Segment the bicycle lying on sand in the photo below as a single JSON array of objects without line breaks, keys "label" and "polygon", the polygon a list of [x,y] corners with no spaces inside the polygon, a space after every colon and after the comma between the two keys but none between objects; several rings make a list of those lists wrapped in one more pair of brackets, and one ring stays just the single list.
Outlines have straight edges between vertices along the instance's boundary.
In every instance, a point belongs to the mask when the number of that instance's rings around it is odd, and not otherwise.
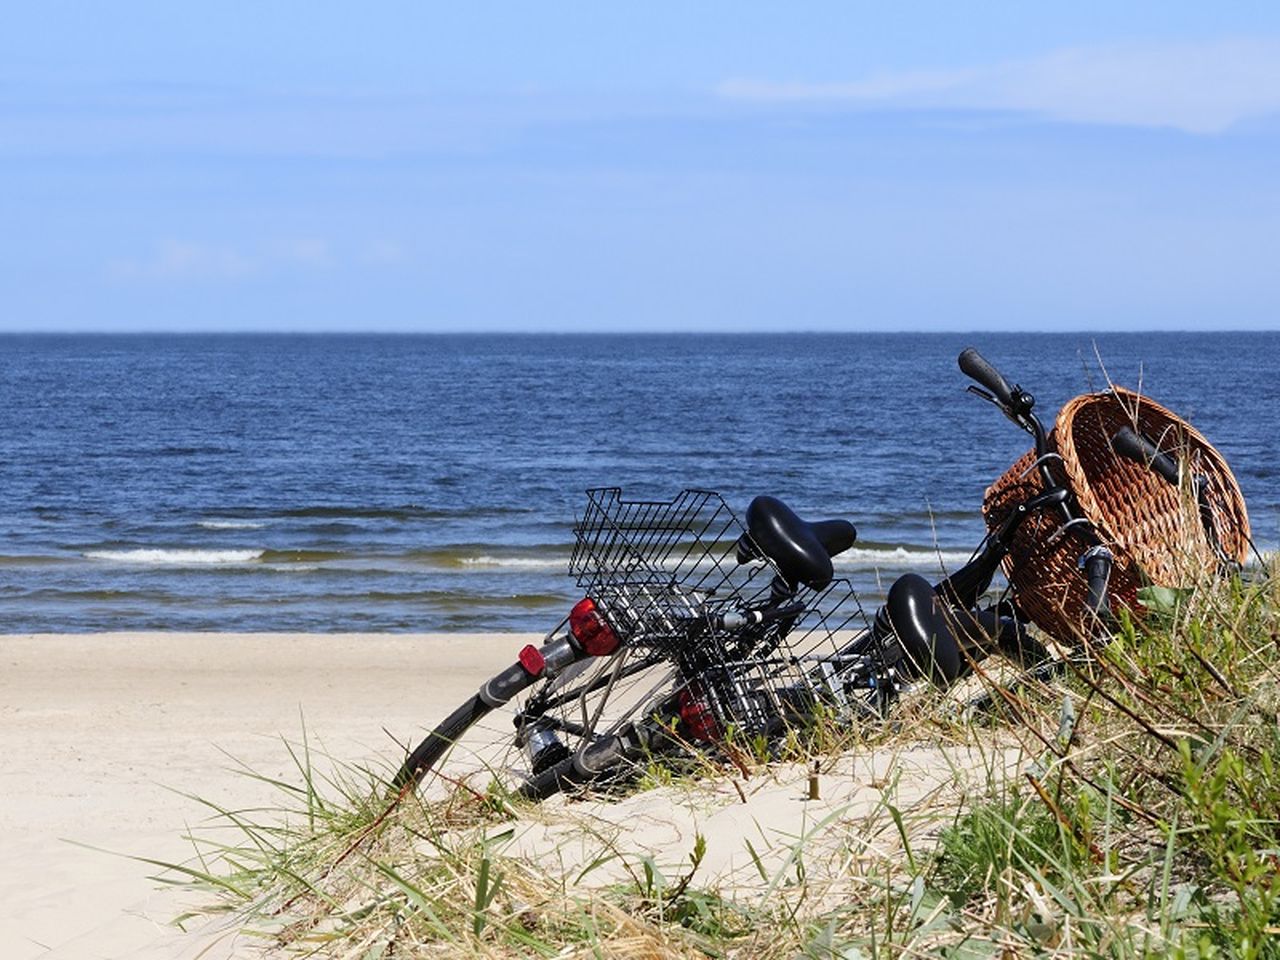
[{"label": "bicycle lying on sand", "polygon": [[[539,645],[526,646],[512,663],[448,716],[410,753],[392,783],[404,794],[433,774],[446,784],[482,777],[505,793],[539,801],[562,790],[615,780],[655,759],[682,754],[729,754],[735,745],[764,750],[820,714],[842,725],[883,717],[906,690],[921,681],[949,686],[991,653],[1001,652],[1033,670],[1053,670],[1060,662],[1028,627],[1033,622],[1047,639],[1078,648],[1104,641],[1111,619],[1124,607],[1140,615],[1139,587],[1146,582],[1167,583],[1195,569],[1233,570],[1243,561],[1249,526],[1238,488],[1222,457],[1188,425],[1146,398],[1117,389],[1070,400],[1050,434],[1035,416],[1033,396],[1008,380],[970,348],[958,360],[977,392],[1033,437],[1035,447],[989,489],[983,506],[989,533],[968,563],[935,585],[913,573],[896,579],[875,617],[868,618],[847,581],[834,577],[833,560],[856,542],[856,530],[847,520],[804,521],[776,497],[756,497],[741,521],[716,493],[689,489],[665,502],[625,500],[617,488],[589,490],[568,569],[585,596]],[[1004,567],[1011,595],[983,602],[1000,567]],[[1196,524],[1182,522],[1186,495],[1194,496]]]}]

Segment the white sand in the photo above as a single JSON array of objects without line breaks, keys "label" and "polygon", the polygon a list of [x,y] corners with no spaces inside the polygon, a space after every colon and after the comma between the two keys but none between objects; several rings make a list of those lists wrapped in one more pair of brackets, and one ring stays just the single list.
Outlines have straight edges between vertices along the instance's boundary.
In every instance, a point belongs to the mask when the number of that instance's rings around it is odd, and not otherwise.
[{"label": "white sand", "polygon": [[[190,894],[158,889],[148,865],[76,844],[170,862],[190,858],[183,827],[210,817],[191,793],[231,807],[280,803],[276,790],[234,772],[231,756],[264,775],[300,780],[280,739],[301,740],[303,717],[311,744],[348,763],[397,763],[403,754],[384,730],[414,741],[536,637],[512,636],[165,634],[0,637],[0,922],[0,960],[101,960],[107,958],[214,960],[254,955],[254,942],[231,925],[208,925],[186,934],[168,925]],[[747,804],[729,780],[637,794],[622,801],[566,804],[559,798],[517,830],[510,852],[543,859],[550,870],[597,860],[603,850],[626,850],[636,858],[647,853],[678,876],[698,833],[706,836],[708,852],[699,877],[744,894],[769,895],[775,884],[759,884],[759,868],[778,878],[788,871],[796,839],[817,829],[830,835],[831,866],[844,882],[856,878],[860,858],[892,855],[900,838],[885,812],[889,802],[930,831],[961,789],[984,782],[988,763],[1009,771],[1019,762],[1016,748],[970,750],[916,744],[898,752],[846,758],[821,775],[821,800],[807,801],[805,769],[780,767],[738,782]],[[581,879],[587,886],[622,880],[627,870],[620,860]],[[816,861],[819,852],[809,843],[805,858]]]},{"label": "white sand", "polygon": [[[396,760],[398,750],[383,728],[405,739],[417,737],[511,659],[529,638],[514,636],[164,634],[0,636],[0,956],[3,960],[194,957],[209,946],[212,933],[188,937],[168,925],[182,904],[172,891],[157,892],[148,865],[74,844],[171,861],[188,858],[192,849],[180,839],[186,825],[206,818],[210,811],[183,794],[195,794],[233,806],[272,801],[270,788],[230,772],[230,755],[267,775],[289,775],[289,760],[279,738],[301,739],[303,717],[310,738],[335,756],[354,761]],[[223,935],[204,957],[208,960],[244,953],[248,945],[233,935]]]},{"label": "white sand", "polygon": [[645,856],[672,882],[690,871],[690,856],[699,835],[706,841],[705,852],[696,872],[699,888],[713,889],[744,904],[759,904],[791,887],[798,861],[803,860],[806,907],[814,912],[847,903],[851,893],[865,888],[862,876],[892,858],[902,859],[902,834],[890,810],[895,809],[916,850],[930,848],[938,830],[950,822],[962,795],[968,790],[985,791],[991,778],[1000,783],[1019,768],[1024,754],[1015,744],[973,746],[905,743],[895,748],[854,753],[829,761],[816,779],[819,797],[809,798],[810,768],[797,764],[777,764],[751,771],[751,776],[704,780],[632,794],[619,800],[547,801],[540,819],[518,824],[505,853],[541,863],[549,875],[573,877],[579,887],[604,887],[642,875]]}]

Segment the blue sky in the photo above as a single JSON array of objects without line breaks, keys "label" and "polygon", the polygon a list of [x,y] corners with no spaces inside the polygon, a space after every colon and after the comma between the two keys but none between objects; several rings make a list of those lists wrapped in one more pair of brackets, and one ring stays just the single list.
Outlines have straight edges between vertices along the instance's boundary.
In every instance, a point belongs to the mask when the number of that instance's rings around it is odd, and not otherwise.
[{"label": "blue sky", "polygon": [[1274,328],[1280,325],[1280,4],[665,3],[427,4],[40,2],[8,11],[0,52],[0,330],[772,330]]}]

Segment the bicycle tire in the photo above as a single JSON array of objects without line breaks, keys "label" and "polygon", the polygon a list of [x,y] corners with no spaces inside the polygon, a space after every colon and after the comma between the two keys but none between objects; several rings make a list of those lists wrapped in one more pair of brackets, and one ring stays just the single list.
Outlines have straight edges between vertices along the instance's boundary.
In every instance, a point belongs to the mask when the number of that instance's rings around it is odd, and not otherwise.
[{"label": "bicycle tire", "polygon": [[411,751],[392,780],[392,786],[399,791],[412,783],[415,787],[457,739],[481,717],[488,713],[491,709],[478,694],[471,697],[456,709]]},{"label": "bicycle tire", "polygon": [[[541,801],[565,789],[587,787],[593,782],[615,776],[639,757],[635,749],[620,751],[602,766],[599,748],[593,755],[587,749],[614,737],[634,718],[645,716],[668,698],[679,681],[673,666],[661,657],[625,647],[610,656],[580,660],[553,677],[541,678],[509,703],[493,706],[479,693],[462,702],[409,753],[390,784],[401,794],[418,787],[430,798],[460,786],[477,795],[496,791],[499,795]],[[537,715],[559,740],[562,751],[539,765],[528,746],[530,705],[541,697],[551,705]],[[525,717],[524,731],[515,720]]]}]

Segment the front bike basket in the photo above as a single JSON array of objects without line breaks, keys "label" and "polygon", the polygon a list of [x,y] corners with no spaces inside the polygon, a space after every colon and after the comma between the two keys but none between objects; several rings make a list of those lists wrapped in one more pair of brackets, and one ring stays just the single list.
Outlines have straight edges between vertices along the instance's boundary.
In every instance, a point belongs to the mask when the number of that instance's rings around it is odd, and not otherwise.
[{"label": "front bike basket", "polygon": [[[747,531],[718,493],[687,489],[669,501],[624,500],[619,487],[587,490],[587,505],[576,526],[570,573],[625,645],[649,650],[674,663],[683,688],[675,693],[693,711],[710,711],[708,722],[693,725],[709,735],[732,727],[755,734],[767,730],[782,712],[784,701],[813,693],[823,664],[839,663],[840,650],[868,624],[848,581],[835,580],[820,592],[804,587],[782,598],[779,571],[767,558],[739,564],[736,546]],[[792,617],[749,626],[727,627],[736,614],[781,602],[800,604],[803,609]]]},{"label": "front bike basket", "polygon": [[[1243,496],[1226,460],[1194,427],[1156,402],[1124,388],[1114,387],[1108,391],[1077,396],[1062,407],[1049,438],[1049,449],[1061,459],[1060,468],[1088,525],[1060,531],[1061,517],[1048,511],[1023,523],[1003,567],[1020,606],[1037,625],[1062,643],[1077,643],[1089,635],[1085,606],[1087,587],[1077,568],[1083,552],[1097,542],[1109,547],[1115,557],[1108,591],[1113,611],[1125,606],[1138,616],[1144,612],[1137,593],[1142,585],[1187,586],[1216,569],[1218,562],[1188,483],[1176,489],[1150,469],[1115,454],[1111,440],[1122,427],[1133,428],[1186,465],[1184,476],[1203,476],[1207,482],[1207,501],[1222,554],[1240,564],[1246,559],[1249,524]],[[987,490],[983,509],[989,528],[996,529],[1017,506],[1042,489],[1033,451],[1029,451]]]}]

